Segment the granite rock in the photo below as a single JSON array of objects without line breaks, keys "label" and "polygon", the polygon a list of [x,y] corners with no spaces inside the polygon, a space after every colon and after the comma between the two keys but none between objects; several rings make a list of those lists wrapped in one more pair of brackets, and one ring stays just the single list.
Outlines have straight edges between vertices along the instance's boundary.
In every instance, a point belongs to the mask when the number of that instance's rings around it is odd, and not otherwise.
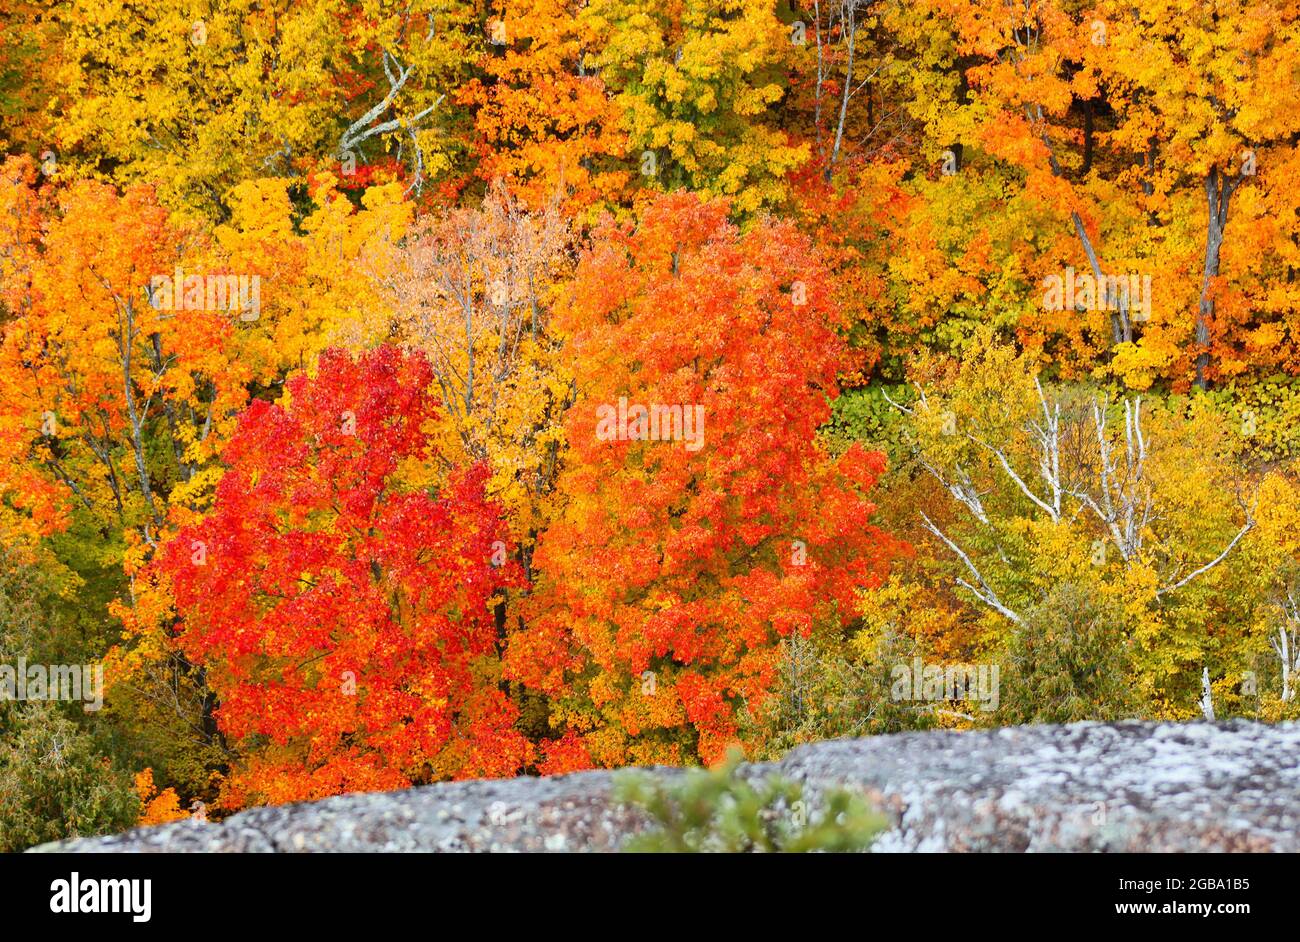
[{"label": "granite rock", "polygon": [[[805,783],[810,812],[828,787],[862,790],[888,815],[893,825],[876,842],[876,851],[1300,851],[1300,724],[1267,725],[1235,720],[1225,723],[1086,723],[964,732],[925,732],[823,742],[796,748],[779,762],[741,766],[747,777],[778,773]],[[555,777],[456,782],[385,793],[347,795],[314,802],[250,809],[216,823],[179,822],[112,835],[43,845],[32,850],[74,852],[362,852],[614,851],[648,822],[637,812],[611,800],[611,772],[595,771]],[[646,775],[677,775],[675,769],[653,768]]]}]

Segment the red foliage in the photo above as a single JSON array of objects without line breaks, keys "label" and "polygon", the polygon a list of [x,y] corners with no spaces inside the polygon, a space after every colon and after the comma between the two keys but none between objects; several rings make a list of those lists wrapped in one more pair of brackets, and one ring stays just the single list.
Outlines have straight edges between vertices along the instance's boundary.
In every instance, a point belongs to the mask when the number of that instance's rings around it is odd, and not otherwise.
[{"label": "red foliage", "polygon": [[179,613],[178,641],[185,654],[203,667],[220,699],[219,726],[249,757],[228,782],[227,802],[297,800],[342,792],[398,787],[435,778],[513,775],[530,759],[530,746],[513,727],[516,710],[498,687],[498,641],[491,609],[499,589],[521,581],[515,565],[492,566],[493,543],[505,536],[499,508],[484,497],[485,468],[456,469],[440,494],[403,480],[409,462],[437,462],[427,430],[439,407],[429,392],[432,374],[426,359],[385,345],[354,360],[338,350],[323,353],[315,378],[299,373],[289,380],[285,404],[253,403],[223,454],[229,468],[217,489],[214,510],[198,525],[184,530],[161,551],[158,564],[170,579]]}]

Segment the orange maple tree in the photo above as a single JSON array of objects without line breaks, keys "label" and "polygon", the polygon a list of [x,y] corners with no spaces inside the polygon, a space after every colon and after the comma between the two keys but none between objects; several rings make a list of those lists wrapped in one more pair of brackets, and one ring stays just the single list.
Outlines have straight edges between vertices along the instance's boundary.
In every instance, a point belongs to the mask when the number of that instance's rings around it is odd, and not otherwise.
[{"label": "orange maple tree", "polygon": [[34,222],[0,229],[0,301],[14,314],[0,343],[0,388],[0,453],[23,459],[0,467],[0,493],[9,492],[46,530],[62,526],[70,503],[118,522],[140,543],[153,543],[167,524],[170,491],[190,484],[224,430],[226,419],[245,404],[253,372],[236,349],[246,350],[247,328],[233,311],[196,303],[161,303],[149,293],[155,278],[181,268],[191,273],[225,271],[201,229],[172,217],[145,184],[121,192],[95,181],[77,180],[65,188],[39,187],[31,165],[15,158],[5,165],[0,206],[28,207]]},{"label": "orange maple tree", "polygon": [[835,460],[818,447],[814,433],[828,418],[842,346],[830,328],[836,313],[829,280],[806,239],[787,224],[762,223],[743,234],[728,221],[728,204],[680,192],[652,203],[634,229],[606,223],[578,268],[571,296],[557,314],[579,381],[578,397],[566,420],[569,460],[557,486],[562,507],[541,538],[533,564],[540,572],[523,627],[510,637],[509,672],[553,697],[552,722],[561,734],[540,766],[546,771],[632,762],[716,760],[740,737],[740,713],[761,704],[775,684],[781,638],[852,617],[857,589],[879,583],[898,544],[873,527],[867,492],[884,468],[883,456],[853,447]]},{"label": "orange maple tree", "polygon": [[496,38],[479,62],[485,76],[467,81],[457,99],[475,107],[473,149],[478,160],[477,175],[486,180],[506,179],[522,202],[535,208],[561,198],[567,209],[576,213],[601,200],[615,200],[632,177],[622,159],[627,143],[619,122],[621,110],[611,99],[597,71],[583,62],[592,41],[590,25],[578,15],[582,5],[568,0],[525,0],[512,4],[505,18],[490,21]]}]

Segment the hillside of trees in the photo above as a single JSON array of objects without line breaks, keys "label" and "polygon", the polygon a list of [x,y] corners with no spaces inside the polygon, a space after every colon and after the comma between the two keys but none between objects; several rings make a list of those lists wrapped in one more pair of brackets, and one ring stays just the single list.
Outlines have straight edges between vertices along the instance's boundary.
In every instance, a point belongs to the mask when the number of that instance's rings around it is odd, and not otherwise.
[{"label": "hillside of trees", "polygon": [[1096,719],[1300,719],[1300,7],[1284,0],[171,0],[10,0],[0,11],[0,849],[255,806],[435,782],[653,764],[718,765],[735,747],[755,761],[831,736]]}]

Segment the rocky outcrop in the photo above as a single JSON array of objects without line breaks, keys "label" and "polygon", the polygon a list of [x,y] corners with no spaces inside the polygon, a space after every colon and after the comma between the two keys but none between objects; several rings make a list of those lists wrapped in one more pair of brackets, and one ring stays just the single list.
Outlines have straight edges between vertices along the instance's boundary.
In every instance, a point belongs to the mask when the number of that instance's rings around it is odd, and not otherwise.
[{"label": "rocky outcrop", "polygon": [[[1236,721],[1218,724],[1084,723],[1065,726],[1012,727],[993,731],[915,733],[812,744],[796,749],[778,763],[743,766],[745,775],[781,774],[805,782],[811,810],[827,786],[863,790],[891,817],[892,827],[877,840],[877,851],[1300,851],[1300,724],[1266,725]],[[113,836],[42,845],[39,851],[223,851],[227,852],[394,851],[613,851],[646,823],[638,813],[611,801],[611,772],[587,772],[562,777],[460,782],[387,793],[350,795],[315,802],[249,810],[214,824],[181,823],[139,829]],[[675,775],[675,770],[653,769],[648,774]]]}]

